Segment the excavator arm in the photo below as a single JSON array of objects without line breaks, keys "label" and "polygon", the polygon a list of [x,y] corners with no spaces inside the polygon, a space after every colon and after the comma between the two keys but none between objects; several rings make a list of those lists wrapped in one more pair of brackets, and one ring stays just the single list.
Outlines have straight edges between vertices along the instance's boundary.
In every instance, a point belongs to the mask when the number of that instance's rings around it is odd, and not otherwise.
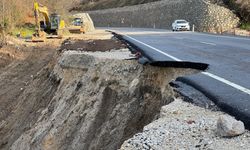
[{"label": "excavator arm", "polygon": [[36,31],[33,35],[31,40],[33,41],[31,42],[44,42],[46,38],[46,34],[45,32],[41,30],[40,22],[40,18],[39,15],[42,14],[44,16],[45,20],[46,26],[49,26],[50,20],[48,10],[46,7],[42,6],[41,6],[36,2],[34,2],[34,12],[36,27]]},{"label": "excavator arm", "polygon": [[39,4],[40,3],[35,2],[34,4],[34,8],[36,20],[36,24],[39,25],[39,13],[43,15],[45,20],[46,26],[49,26],[50,24],[50,19],[49,15],[48,8]]}]

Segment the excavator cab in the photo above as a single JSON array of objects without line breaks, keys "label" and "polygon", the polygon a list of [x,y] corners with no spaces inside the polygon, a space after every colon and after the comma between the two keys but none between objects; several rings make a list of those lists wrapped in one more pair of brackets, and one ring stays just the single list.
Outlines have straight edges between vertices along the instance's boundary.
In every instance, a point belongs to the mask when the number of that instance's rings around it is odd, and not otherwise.
[{"label": "excavator cab", "polygon": [[72,24],[75,26],[83,26],[83,19],[81,18],[74,18]]},{"label": "excavator cab", "polygon": [[60,15],[56,14],[51,14],[50,17],[50,21],[49,30],[46,32],[53,35],[57,35],[58,38],[61,38],[63,33],[63,29],[65,28],[65,24],[64,20],[62,20]]},{"label": "excavator cab", "polygon": [[50,25],[50,30],[56,32],[56,29],[57,31],[60,27],[60,22],[61,18],[60,15],[56,14],[51,14],[50,17],[51,24]]}]

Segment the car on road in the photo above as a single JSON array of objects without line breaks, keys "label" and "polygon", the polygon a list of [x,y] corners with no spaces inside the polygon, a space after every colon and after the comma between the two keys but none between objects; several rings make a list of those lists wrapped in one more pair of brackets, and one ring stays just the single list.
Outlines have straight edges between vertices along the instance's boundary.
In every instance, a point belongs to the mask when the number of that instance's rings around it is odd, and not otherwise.
[{"label": "car on road", "polygon": [[190,26],[189,22],[188,22],[185,20],[175,20],[172,24],[172,30],[175,31],[190,31]]}]

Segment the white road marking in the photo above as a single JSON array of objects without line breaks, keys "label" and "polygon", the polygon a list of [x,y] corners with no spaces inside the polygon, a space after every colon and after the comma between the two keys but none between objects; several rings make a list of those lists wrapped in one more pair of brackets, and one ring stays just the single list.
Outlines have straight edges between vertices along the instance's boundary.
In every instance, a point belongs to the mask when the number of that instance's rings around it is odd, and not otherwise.
[{"label": "white road marking", "polygon": [[166,56],[176,61],[183,61],[175,57],[164,52],[162,52],[162,51],[147,44],[133,38],[129,36],[125,35],[123,35],[135,41],[148,47]]},{"label": "white road marking", "polygon": [[246,40],[250,41],[250,38],[248,37],[240,37],[234,36],[236,37],[232,36],[220,35],[216,34],[212,34],[197,32],[193,32],[193,34],[198,34],[204,36],[217,37],[224,38],[233,39],[242,40]]},{"label": "white road marking", "polygon": [[234,88],[239,90],[250,95],[250,89],[248,89],[244,87],[234,83],[228,80],[221,77],[220,77],[208,72],[202,72],[202,74],[203,74],[210,77],[222,82],[226,84],[232,86],[230,87],[234,87]]},{"label": "white road marking", "polygon": [[179,39],[180,40],[185,39],[181,37],[174,37],[175,39]]},{"label": "white road marking", "polygon": [[[208,72],[202,72],[202,74],[212,78],[223,83],[232,87],[236,89],[249,95],[250,95],[250,89],[248,89],[242,86],[232,82],[228,80],[213,74]],[[167,53],[162,51],[147,44],[133,38],[127,35],[123,35],[133,40],[150,48],[170,58],[176,61],[182,61],[182,60],[175,57]]]},{"label": "white road marking", "polygon": [[140,35],[153,34],[168,34],[173,32],[165,32],[167,31],[162,32],[158,32],[146,31],[140,31],[142,32],[136,31],[138,32],[126,32],[126,34],[133,35]]},{"label": "white road marking", "polygon": [[199,43],[210,45],[216,46],[216,44],[214,43],[202,42]]}]

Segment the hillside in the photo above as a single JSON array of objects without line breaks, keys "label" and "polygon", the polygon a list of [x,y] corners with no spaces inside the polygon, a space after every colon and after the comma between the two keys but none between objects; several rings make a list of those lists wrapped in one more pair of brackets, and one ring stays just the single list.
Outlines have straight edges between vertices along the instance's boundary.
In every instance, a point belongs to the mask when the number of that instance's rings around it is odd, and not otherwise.
[{"label": "hillside", "polygon": [[[61,0],[60,3],[56,0],[36,0],[40,3],[48,7],[51,12],[57,12],[64,13],[70,11],[82,11],[95,10],[113,8],[128,6],[142,4],[151,2],[160,1],[161,0],[70,0],[70,2],[67,0]],[[16,21],[21,21],[24,16],[32,13],[33,4],[33,0],[18,0],[20,1],[16,2],[13,0],[3,0],[0,4],[0,12],[4,14],[6,20],[10,21],[16,19]],[[250,20],[250,1],[248,0],[205,0],[220,5],[222,5],[229,8],[237,13],[241,18],[241,19],[249,22]],[[7,17],[12,14],[12,19]],[[3,15],[0,19],[2,20],[4,18]],[[164,0],[167,1],[169,0]]]},{"label": "hillside", "polygon": [[[69,0],[71,1],[65,0],[61,0],[60,3],[56,0],[36,0],[40,3],[48,7],[51,13],[56,12],[66,17],[69,11],[79,12],[92,10],[96,10],[121,7],[142,4],[161,0]],[[30,21],[33,17],[33,0],[21,0],[17,1],[11,0],[1,0],[0,5],[0,13],[2,14],[0,18],[0,25],[7,27],[8,29],[13,28],[17,26],[20,26]],[[250,19],[250,0],[205,0],[231,9],[234,12],[240,17],[242,23],[249,25]],[[164,0],[165,2],[170,1],[168,0]]]},{"label": "hillside", "polygon": [[[18,26],[20,26],[28,22],[29,23],[30,18],[33,18],[33,0],[17,0],[19,1],[11,0],[1,0],[0,5],[0,25],[4,26],[8,28],[12,28]],[[62,15],[65,15],[73,6],[77,5],[80,1],[81,0],[71,0],[70,2],[67,0],[60,0],[60,3],[56,0],[35,0],[39,3],[47,7],[48,7],[50,13],[54,13],[56,12]]]},{"label": "hillside", "polygon": [[[84,11],[99,10],[111,8],[115,8],[120,7],[129,6],[147,3],[157,1],[161,1],[159,0],[82,0],[80,5],[75,6],[71,8],[71,11]],[[234,12],[241,20],[242,25],[241,26],[245,29],[250,29],[250,23],[249,25],[250,19],[250,1],[248,0],[204,0],[227,8],[228,8]],[[167,1],[169,0],[165,0],[163,1]]]},{"label": "hillside", "polygon": [[224,6],[229,8],[233,11],[237,13],[240,18],[241,18],[243,22],[250,22],[250,0],[211,0],[211,1],[220,5],[224,5]]},{"label": "hillside", "polygon": [[85,10],[83,11],[91,10],[106,9],[111,8],[115,8],[119,7],[135,5],[147,3],[156,1],[160,1],[158,0],[82,0],[80,5],[74,7],[70,10],[77,11]]}]

